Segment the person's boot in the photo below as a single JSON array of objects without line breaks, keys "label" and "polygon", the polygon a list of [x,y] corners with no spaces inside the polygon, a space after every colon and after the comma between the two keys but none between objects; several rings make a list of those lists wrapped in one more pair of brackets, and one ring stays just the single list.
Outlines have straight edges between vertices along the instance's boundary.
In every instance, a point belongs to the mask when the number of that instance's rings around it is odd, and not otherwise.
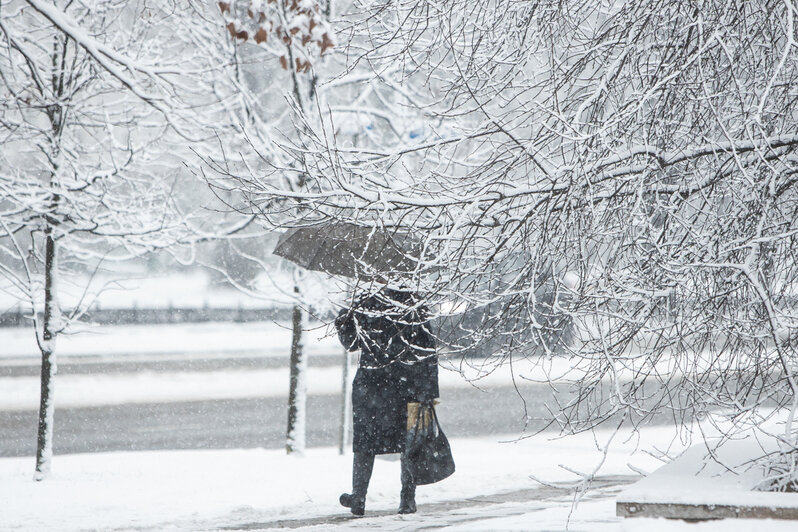
[{"label": "person's boot", "polygon": [[400,505],[398,511],[399,514],[407,514],[416,513],[417,509],[415,499],[415,486],[411,484],[407,485],[403,485],[402,488],[400,498]]},{"label": "person's boot", "polygon": [[398,511],[399,514],[409,514],[417,512],[415,497],[416,486],[411,469],[409,459],[404,452],[401,456],[401,479],[402,487],[400,497],[400,505]]},{"label": "person's boot", "polygon": [[366,494],[373,468],[374,460],[374,455],[360,452],[355,452],[353,458],[353,492],[341,494],[339,501],[342,506],[348,507],[353,515],[360,516],[364,515]]},{"label": "person's boot", "polygon": [[344,493],[339,496],[339,501],[342,506],[350,508],[351,514],[358,516],[363,516],[365,509],[365,497],[358,497],[354,494]]}]

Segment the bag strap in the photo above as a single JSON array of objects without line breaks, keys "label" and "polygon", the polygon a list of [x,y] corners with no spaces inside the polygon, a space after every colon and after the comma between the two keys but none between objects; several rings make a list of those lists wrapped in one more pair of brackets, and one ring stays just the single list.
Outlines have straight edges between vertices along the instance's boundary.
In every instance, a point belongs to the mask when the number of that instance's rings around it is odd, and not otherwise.
[{"label": "bag strap", "polygon": [[423,427],[423,422],[425,413],[423,404],[420,404],[417,411],[415,423],[414,427],[417,434]]},{"label": "bag strap", "polygon": [[414,431],[414,438],[418,438],[420,432],[424,425],[424,418],[425,412],[424,410],[426,406],[425,403],[420,403],[418,409],[416,413],[416,418],[415,423],[413,427]]},{"label": "bag strap", "polygon": [[440,425],[436,410],[435,410],[434,406],[431,402],[429,406],[431,413],[431,417],[434,418],[438,431],[441,434],[445,437],[445,433],[443,431]]}]

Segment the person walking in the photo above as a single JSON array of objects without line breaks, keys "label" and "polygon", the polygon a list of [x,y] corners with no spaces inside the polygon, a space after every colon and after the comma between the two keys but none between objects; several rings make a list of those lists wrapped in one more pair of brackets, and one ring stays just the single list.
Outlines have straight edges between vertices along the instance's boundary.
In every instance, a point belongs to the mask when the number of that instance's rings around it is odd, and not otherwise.
[{"label": "person walking", "polygon": [[340,503],[357,516],[364,515],[366,495],[372,472],[375,455],[401,453],[401,488],[399,514],[416,513],[415,492],[416,486],[405,452],[407,429],[408,402],[429,402],[439,396],[437,358],[434,338],[428,327],[428,310],[414,292],[401,288],[392,288],[384,283],[378,291],[360,296],[352,306],[341,311],[334,322],[341,342],[347,350],[360,352],[359,365],[352,385],[353,425],[353,457],[352,492],[340,495]]}]

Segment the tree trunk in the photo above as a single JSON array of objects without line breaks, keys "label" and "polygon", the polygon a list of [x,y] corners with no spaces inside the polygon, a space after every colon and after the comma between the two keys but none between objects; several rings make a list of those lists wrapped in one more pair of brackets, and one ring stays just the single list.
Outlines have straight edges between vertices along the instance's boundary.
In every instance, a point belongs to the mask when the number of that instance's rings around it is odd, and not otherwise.
[{"label": "tree trunk", "polygon": [[52,235],[52,228],[46,229],[45,260],[44,268],[45,274],[45,285],[44,312],[41,339],[39,343],[42,356],[41,371],[41,389],[38,428],[35,480],[42,480],[49,476],[51,467],[54,414],[54,401],[53,394],[54,379],[57,372],[55,345],[60,320],[56,294],[55,281],[57,266],[57,249],[55,241]]},{"label": "tree trunk", "polygon": [[[304,453],[306,441],[306,407],[307,385],[306,381],[307,365],[306,356],[304,352],[303,337],[304,315],[299,305],[295,304],[293,309],[292,326],[292,339],[290,359],[290,383],[288,405],[288,421],[287,426],[286,449],[288,454],[296,453],[300,455]],[[295,287],[295,293],[299,294],[299,288]]]}]

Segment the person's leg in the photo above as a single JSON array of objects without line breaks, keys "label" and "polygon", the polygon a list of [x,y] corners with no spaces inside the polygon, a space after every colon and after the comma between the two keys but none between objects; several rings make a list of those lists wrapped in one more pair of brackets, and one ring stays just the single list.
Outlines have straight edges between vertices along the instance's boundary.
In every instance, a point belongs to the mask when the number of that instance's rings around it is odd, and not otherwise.
[{"label": "person's leg", "polygon": [[353,495],[359,498],[365,499],[373,469],[375,458],[374,454],[362,452],[354,453],[353,464]]},{"label": "person's leg", "polygon": [[412,472],[410,468],[410,463],[405,453],[402,453],[400,461],[401,463],[401,480],[402,486],[400,500],[400,505],[398,513],[403,514],[412,513],[416,513],[415,493],[416,487]]},{"label": "person's leg", "polygon": [[349,507],[354,515],[363,515],[365,507],[365,499],[374,465],[375,455],[370,453],[362,452],[355,452],[353,458],[353,467],[352,480],[353,492],[350,494],[342,494],[339,499],[340,503],[345,507]]}]

